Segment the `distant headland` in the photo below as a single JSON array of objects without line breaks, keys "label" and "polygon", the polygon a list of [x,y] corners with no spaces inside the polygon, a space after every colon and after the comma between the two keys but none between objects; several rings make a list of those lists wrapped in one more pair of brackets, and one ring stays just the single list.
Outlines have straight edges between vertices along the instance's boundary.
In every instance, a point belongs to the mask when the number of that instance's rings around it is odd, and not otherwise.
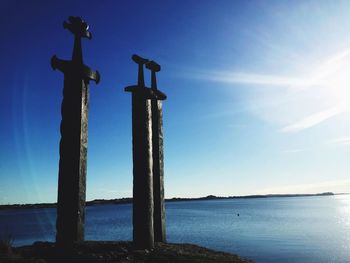
[{"label": "distant headland", "polygon": [[[275,194],[257,195],[235,196],[228,196],[224,197],[220,196],[210,195],[204,197],[192,198],[180,198],[176,197],[164,200],[167,202],[188,201],[198,201],[211,200],[234,199],[239,199],[260,198],[264,198],[287,197],[301,197],[322,196],[326,196],[343,195],[348,193],[344,193],[322,192],[324,193],[308,194]],[[56,207],[56,203],[38,203],[36,204],[16,204],[0,205],[0,210],[9,209],[42,208],[51,208]],[[86,204],[88,206],[106,204],[125,204],[132,203],[132,198],[118,198],[114,199],[96,199],[91,201],[87,201]]]}]

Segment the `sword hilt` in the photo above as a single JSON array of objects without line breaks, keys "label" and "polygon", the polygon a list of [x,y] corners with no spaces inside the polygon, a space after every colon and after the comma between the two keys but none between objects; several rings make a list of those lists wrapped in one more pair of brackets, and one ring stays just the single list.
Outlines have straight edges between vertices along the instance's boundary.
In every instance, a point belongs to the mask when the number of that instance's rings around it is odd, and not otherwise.
[{"label": "sword hilt", "polygon": [[151,61],[147,63],[146,66],[147,69],[151,70],[151,88],[153,89],[157,89],[156,72],[159,72],[161,70],[161,66],[154,61]]},{"label": "sword hilt", "polygon": [[98,84],[100,80],[100,75],[98,71],[97,70],[95,71],[89,68],[88,66],[84,65],[76,65],[72,63],[72,61],[65,60],[59,59],[56,55],[51,58],[51,66],[54,70],[58,69],[59,70],[65,74],[69,73],[74,74],[78,74],[78,76],[85,80],[90,81],[88,80],[93,80]]},{"label": "sword hilt", "polygon": [[149,62],[149,60],[141,57],[135,54],[133,55],[132,56],[132,60],[136,63],[138,64],[138,86],[142,87],[143,88],[145,87],[144,78],[143,66],[147,63]]},{"label": "sword hilt", "polygon": [[69,69],[70,65],[70,61],[59,59],[55,54],[51,59],[51,66],[53,70],[59,69],[60,71],[64,73]]},{"label": "sword hilt", "polygon": [[151,61],[146,64],[146,68],[151,70],[153,72],[159,72],[161,70],[161,66],[159,64],[152,60],[153,61]]},{"label": "sword hilt", "polygon": [[90,39],[92,38],[92,36],[91,32],[88,31],[89,27],[88,24],[79,17],[70,16],[68,19],[68,22],[66,21],[63,22],[63,27],[71,32],[77,37],[83,38],[82,37]]},{"label": "sword hilt", "polygon": [[97,85],[100,81],[100,74],[98,70],[95,71],[89,68],[88,66],[84,65],[83,64],[81,75],[82,73],[82,77],[86,80],[94,80],[96,83]]}]

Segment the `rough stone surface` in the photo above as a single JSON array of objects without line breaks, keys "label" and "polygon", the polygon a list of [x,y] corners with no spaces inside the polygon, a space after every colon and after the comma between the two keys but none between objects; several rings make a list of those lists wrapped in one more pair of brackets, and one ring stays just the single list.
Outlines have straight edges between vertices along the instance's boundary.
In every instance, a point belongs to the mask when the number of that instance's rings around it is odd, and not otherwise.
[{"label": "rough stone surface", "polygon": [[100,262],[107,262],[124,263],[128,262],[141,263],[173,263],[177,262],[186,263],[237,263],[247,263],[252,261],[240,258],[239,256],[227,253],[210,250],[196,245],[186,244],[174,244],[156,243],[154,249],[148,250],[135,250],[131,242],[122,242],[87,241],[76,243],[71,249],[66,250],[56,247],[54,243],[44,242],[36,242],[31,246],[27,246],[14,249],[13,254],[9,255],[0,253],[0,263],[9,262],[13,262],[17,263],[22,262],[50,263],[63,262],[85,262],[89,263]]},{"label": "rough stone surface", "polygon": [[145,87],[143,66],[150,61],[134,54],[131,59],[138,64],[138,81],[137,85],[125,87],[124,91],[132,93],[132,133],[133,155],[133,238],[134,246],[139,249],[150,249],[154,247],[153,208],[153,190],[152,145],[152,120],[151,103],[150,99],[155,98],[153,91]]},{"label": "rough stone surface", "polygon": [[133,92],[132,97],[132,111],[133,155],[133,239],[137,248],[153,248],[154,244],[153,213],[153,183],[152,160],[152,152],[151,105],[151,101],[138,92]]},{"label": "rough stone surface", "polygon": [[71,243],[84,240],[85,203],[86,191],[86,180],[88,128],[89,85],[89,80],[94,80],[97,84],[100,79],[99,73],[92,70],[83,63],[82,49],[81,44],[81,38],[84,37],[91,39],[91,34],[88,30],[88,24],[78,17],[69,17],[68,22],[64,21],[64,27],[73,33],[74,37],[74,46],[72,56],[72,60],[68,61],[59,59],[54,55],[51,60],[51,65],[53,69],[58,69],[64,73],[64,80],[63,99],[61,109],[62,120],[60,129],[61,133],[59,170],[58,191],[56,234],[56,241],[63,246],[71,245]]},{"label": "rough stone surface", "polygon": [[56,237],[58,242],[66,243],[84,240],[84,235],[85,207],[86,185],[87,146],[88,134],[87,135],[88,117],[88,101],[89,97],[88,92],[88,86],[83,80],[75,79],[65,79],[64,96],[62,106],[61,138],[60,145],[59,179],[58,192],[57,221],[57,233]]},{"label": "rough stone surface", "polygon": [[154,237],[156,242],[166,242],[165,214],[164,191],[164,167],[163,144],[163,124],[162,101],[160,100],[152,100],[152,136],[153,158],[153,188],[154,210]]}]

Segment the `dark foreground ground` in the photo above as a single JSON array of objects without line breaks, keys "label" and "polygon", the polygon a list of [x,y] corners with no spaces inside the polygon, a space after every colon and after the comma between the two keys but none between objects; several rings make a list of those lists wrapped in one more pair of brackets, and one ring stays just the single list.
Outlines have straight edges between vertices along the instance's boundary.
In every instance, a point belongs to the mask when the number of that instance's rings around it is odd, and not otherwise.
[{"label": "dark foreground ground", "polygon": [[113,242],[91,241],[87,241],[77,244],[71,249],[65,252],[55,247],[55,243],[43,242],[37,242],[30,246],[4,249],[0,250],[0,263],[8,262],[25,263],[41,263],[62,262],[66,263],[73,262],[106,262],[125,263],[134,262],[140,263],[157,262],[172,263],[170,262],[193,263],[224,263],[228,262],[237,263],[246,263],[251,261],[243,259],[236,255],[211,250],[198,246],[190,244],[166,244],[160,243],[152,250],[133,250],[131,242]]}]

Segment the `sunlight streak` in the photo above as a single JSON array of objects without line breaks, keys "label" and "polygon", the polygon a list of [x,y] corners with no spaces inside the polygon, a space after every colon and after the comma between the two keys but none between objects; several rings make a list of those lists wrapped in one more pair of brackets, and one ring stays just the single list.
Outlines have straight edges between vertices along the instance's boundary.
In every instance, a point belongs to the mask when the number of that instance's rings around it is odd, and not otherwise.
[{"label": "sunlight streak", "polygon": [[[197,74],[197,78],[216,82],[220,82],[228,84],[234,84],[234,88],[245,88],[247,86],[258,89],[254,92],[259,92],[261,98],[261,92],[265,92],[267,95],[260,99],[260,105],[266,109],[260,109],[265,115],[267,120],[271,119],[271,116],[278,115],[279,111],[283,112],[282,118],[276,118],[281,120],[279,124],[283,124],[279,131],[287,133],[292,132],[299,132],[305,129],[308,129],[350,110],[350,48],[341,52],[332,55],[313,63],[309,63],[309,67],[314,69],[298,76],[282,76],[270,74],[265,74],[231,71],[210,71]],[[275,103],[279,101],[283,102],[286,97],[290,99],[285,103]],[[269,89],[265,91],[264,87],[267,88],[275,87],[276,89],[272,91]],[[240,87],[236,84],[244,84]],[[279,89],[283,93],[277,93]],[[254,96],[255,99],[259,96]]]},{"label": "sunlight streak", "polygon": [[[228,83],[253,84],[261,85],[278,86],[299,86],[303,85],[305,81],[302,79],[287,77],[270,75],[262,74],[258,74],[242,72],[232,72],[226,71],[228,72],[212,72],[209,74],[202,74],[203,76],[207,75],[208,80],[221,82]],[[200,78],[202,75],[198,75]]]},{"label": "sunlight streak", "polygon": [[350,145],[350,137],[344,137],[340,138],[334,139],[328,142],[331,144],[336,145]]},{"label": "sunlight streak", "polygon": [[337,196],[337,200],[339,200],[342,204],[339,209],[341,214],[344,215],[340,217],[340,222],[348,228],[350,228],[350,199],[349,195],[344,195],[346,196]]},{"label": "sunlight streak", "polygon": [[300,121],[285,127],[280,130],[282,132],[297,132],[314,126],[326,120],[343,112],[343,110],[336,108],[338,107],[334,107],[329,109],[328,109],[311,115],[306,117]]}]

